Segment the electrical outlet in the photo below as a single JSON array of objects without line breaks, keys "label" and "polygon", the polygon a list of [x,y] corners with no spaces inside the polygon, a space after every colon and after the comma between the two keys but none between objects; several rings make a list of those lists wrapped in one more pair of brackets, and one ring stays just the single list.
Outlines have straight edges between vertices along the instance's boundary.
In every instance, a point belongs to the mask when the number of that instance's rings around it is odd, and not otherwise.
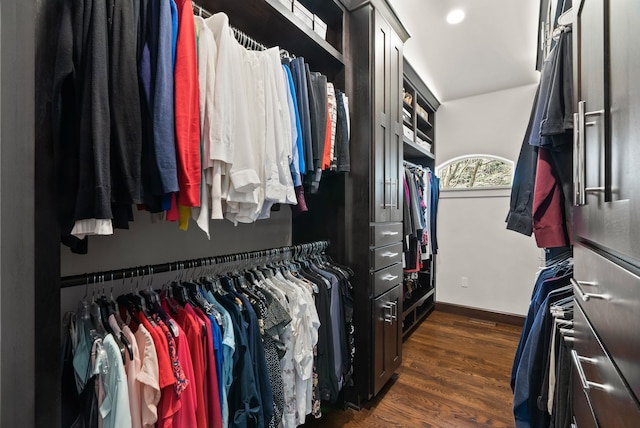
[{"label": "electrical outlet", "polygon": [[468,288],[469,284],[469,278],[465,276],[462,276],[460,280],[460,283],[461,287],[466,288]]}]

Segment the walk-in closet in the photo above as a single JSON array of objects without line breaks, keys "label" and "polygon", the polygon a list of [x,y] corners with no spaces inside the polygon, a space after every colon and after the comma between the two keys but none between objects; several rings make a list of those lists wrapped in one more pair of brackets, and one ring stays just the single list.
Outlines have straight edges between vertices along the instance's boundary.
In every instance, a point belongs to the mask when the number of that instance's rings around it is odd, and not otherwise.
[{"label": "walk-in closet", "polygon": [[640,76],[640,7],[632,0],[25,0],[0,3],[0,428],[195,428],[398,427],[635,428],[640,426],[640,250],[639,162]]}]

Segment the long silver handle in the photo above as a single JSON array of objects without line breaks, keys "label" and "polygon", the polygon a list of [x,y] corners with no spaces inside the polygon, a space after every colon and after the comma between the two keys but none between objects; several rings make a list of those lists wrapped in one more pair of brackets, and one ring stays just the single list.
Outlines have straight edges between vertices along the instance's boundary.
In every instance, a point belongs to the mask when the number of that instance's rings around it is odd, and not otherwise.
[{"label": "long silver handle", "polygon": [[381,256],[387,258],[393,258],[399,255],[399,253],[395,252],[384,252],[386,253],[382,253]]},{"label": "long silver handle", "polygon": [[584,390],[597,389],[607,391],[611,390],[610,386],[589,381],[586,377],[581,362],[587,362],[595,365],[597,361],[595,359],[583,357],[579,355],[575,349],[571,351],[571,353],[573,362],[578,372],[581,383]]},{"label": "long silver handle", "polygon": [[574,168],[574,205],[581,206],[586,204],[586,197],[587,193],[604,192],[604,187],[592,187],[586,188],[586,168],[585,164],[586,150],[586,127],[596,125],[597,121],[586,121],[587,117],[599,116],[604,114],[604,110],[586,111],[586,101],[580,101],[578,104],[578,109],[577,118],[574,114],[574,162],[576,161]]},{"label": "long silver handle", "polygon": [[400,183],[397,179],[395,182],[395,188],[396,186],[395,192],[392,193],[396,196],[395,197],[396,201],[394,206],[393,207],[397,209],[400,208],[400,196],[399,192],[400,188],[399,187]]},{"label": "long silver handle", "polygon": [[586,102],[581,100],[578,104],[577,123],[578,153],[578,186],[576,190],[577,194],[577,206],[581,206],[586,204],[585,183],[585,146],[584,148],[585,140],[585,114]]},{"label": "long silver handle", "polygon": [[574,174],[573,179],[573,194],[574,206],[579,206],[583,204],[581,197],[581,180],[582,174],[580,158],[580,144],[581,140],[579,128],[579,113],[574,113],[573,118],[573,143],[574,147],[573,152],[573,170]]},{"label": "long silver handle", "polygon": [[603,192],[605,191],[605,187],[588,187],[584,189],[584,193],[594,193]]},{"label": "long silver handle", "polygon": [[389,231],[387,230],[380,233],[384,236],[394,236],[399,235],[399,232],[395,231]]},{"label": "long silver handle", "polygon": [[382,207],[385,208],[390,208],[394,205],[391,202],[390,192],[387,192],[387,185],[389,188],[389,190],[391,190],[392,182],[391,180],[385,180],[384,185],[384,189],[383,194],[384,194]]},{"label": "long silver handle", "polygon": [[395,275],[388,274],[381,278],[385,281],[389,281],[390,282],[395,280],[399,278],[399,276]]},{"label": "long silver handle", "polygon": [[582,286],[585,285],[589,286],[593,286],[597,285],[596,283],[583,281],[578,281],[572,278],[571,278],[570,282],[571,282],[580,298],[585,302],[587,302],[591,299],[609,300],[610,296],[606,294],[588,293],[583,290]]},{"label": "long silver handle", "polygon": [[394,319],[393,316],[393,303],[390,302],[382,306],[385,311],[384,316],[384,322],[391,324],[392,324]]},{"label": "long silver handle", "polygon": [[391,302],[392,307],[391,312],[391,319],[393,320],[397,320],[398,311],[397,308],[397,302]]}]

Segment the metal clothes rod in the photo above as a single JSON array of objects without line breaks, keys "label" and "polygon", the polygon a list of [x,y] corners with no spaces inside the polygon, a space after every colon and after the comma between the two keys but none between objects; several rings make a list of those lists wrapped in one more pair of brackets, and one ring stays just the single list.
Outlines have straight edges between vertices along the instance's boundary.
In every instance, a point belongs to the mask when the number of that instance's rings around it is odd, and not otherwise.
[{"label": "metal clothes rod", "polygon": [[256,251],[209,257],[158,264],[127,268],[108,271],[88,273],[64,277],[60,280],[60,288],[67,288],[94,283],[98,280],[102,282],[113,281],[120,279],[137,277],[166,272],[171,272],[207,266],[211,266],[229,263],[246,262],[275,257],[282,260],[322,253],[329,245],[329,241],[318,241],[290,246]]},{"label": "metal clothes rod", "polygon": [[[254,50],[265,50],[268,48],[266,46],[260,43],[242,31],[232,26],[229,26],[232,30],[237,41],[245,47]],[[192,1],[192,6],[194,13],[205,18],[212,16],[213,14],[196,3]]]},{"label": "metal clothes rod", "polygon": [[403,160],[403,164],[411,168],[415,168],[423,170],[423,171],[430,170],[430,169],[431,168],[420,165],[418,165],[406,160]]}]

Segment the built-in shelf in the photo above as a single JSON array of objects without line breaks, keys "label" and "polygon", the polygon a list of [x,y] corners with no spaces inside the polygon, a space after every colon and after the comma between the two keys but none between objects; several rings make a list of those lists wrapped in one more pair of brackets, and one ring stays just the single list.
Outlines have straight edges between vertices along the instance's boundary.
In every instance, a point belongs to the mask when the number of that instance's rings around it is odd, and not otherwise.
[{"label": "built-in shelf", "polygon": [[[336,17],[338,27],[330,28],[327,35],[332,35],[334,44],[324,39],[297,16],[285,5],[278,0],[247,0],[243,1],[229,0],[199,0],[198,4],[213,13],[223,10],[229,17],[230,24],[266,46],[278,46],[294,55],[303,57],[313,70],[322,72],[332,79],[344,69],[344,57],[342,51],[342,22],[337,18],[338,12],[332,12]],[[306,6],[310,8],[318,2],[308,1]],[[326,0],[333,5],[337,3],[332,0]],[[247,9],[256,10],[251,13],[247,13]]]},{"label": "built-in shelf", "polygon": [[415,158],[426,157],[435,160],[434,154],[429,151],[425,148],[419,145],[405,137],[403,138],[404,146],[404,158],[407,159],[411,158],[411,159]]},{"label": "built-in shelf", "polygon": [[421,123],[429,129],[433,128],[433,125],[429,122],[431,121],[426,120],[421,116],[417,114],[416,113],[416,118],[417,116],[419,122]]},{"label": "built-in shelf", "polygon": [[425,133],[419,129],[416,129],[416,135],[425,141],[429,143],[432,143],[433,141],[434,140]]},{"label": "built-in shelf", "polygon": [[419,306],[421,305],[430,297],[436,292],[433,288],[423,293],[419,293],[420,289],[414,291],[418,293],[418,296],[408,299],[403,302],[403,318],[409,314]]},{"label": "built-in shelf", "polygon": [[[408,62],[405,60],[403,64],[404,75],[403,84],[404,91],[402,101],[403,108],[410,114],[410,121],[404,116],[403,143],[403,155],[405,161],[435,170],[435,136],[436,112],[440,104]],[[409,276],[415,284],[411,298],[404,301],[402,321],[403,329],[403,338],[406,339],[410,334],[435,308],[436,292],[435,269],[435,254],[429,260],[424,262],[416,277],[414,272],[405,272],[404,292]],[[411,103],[407,103],[404,97],[406,93],[411,95]],[[424,109],[424,116],[417,114]]]}]

